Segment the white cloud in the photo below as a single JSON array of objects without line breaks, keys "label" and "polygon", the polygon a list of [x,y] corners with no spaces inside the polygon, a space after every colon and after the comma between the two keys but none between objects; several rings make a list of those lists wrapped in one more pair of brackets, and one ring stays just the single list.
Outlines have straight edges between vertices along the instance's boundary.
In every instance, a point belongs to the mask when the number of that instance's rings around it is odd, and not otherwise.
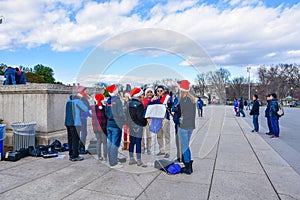
[{"label": "white cloud", "polygon": [[[21,47],[33,48],[47,43],[56,51],[81,50],[85,48],[94,46],[117,34],[141,28],[160,28],[172,30],[190,37],[203,47],[216,64],[223,65],[268,64],[298,60],[300,56],[295,50],[300,49],[299,37],[300,33],[300,3],[291,7],[266,8],[261,1],[257,0],[250,0],[244,1],[236,0],[226,1],[229,6],[221,9],[217,6],[204,4],[200,5],[193,1],[170,1],[166,4],[156,4],[150,12],[150,18],[146,20],[136,14],[131,13],[138,4],[138,0],[128,0],[99,3],[89,0],[85,1],[73,0],[60,1],[56,0],[44,0],[40,1],[30,0],[1,0],[0,5],[0,14],[6,16],[0,30],[0,50],[9,50]],[[147,44],[147,36],[137,35],[137,38],[128,39],[126,42],[122,41],[116,42],[112,48],[121,49]],[[175,40],[169,48],[175,51],[192,52],[189,47],[180,41]],[[157,36],[157,43],[162,43],[167,39],[177,39],[167,35]],[[184,66],[188,63],[180,63]]]}]

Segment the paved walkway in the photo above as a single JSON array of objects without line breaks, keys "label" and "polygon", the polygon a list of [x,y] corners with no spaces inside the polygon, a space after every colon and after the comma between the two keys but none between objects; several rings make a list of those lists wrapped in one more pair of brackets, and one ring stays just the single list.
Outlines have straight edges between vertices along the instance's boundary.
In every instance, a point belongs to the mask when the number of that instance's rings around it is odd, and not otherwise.
[{"label": "paved walkway", "polygon": [[[144,168],[135,166],[128,166],[128,161],[122,170],[113,170],[90,155],[86,155],[83,162],[70,162],[67,157],[60,159],[53,158],[48,159],[28,157],[16,162],[0,162],[0,199],[77,199],[175,199],[226,199],[230,200],[255,199],[280,199],[287,200],[300,199],[300,177],[259,135],[250,132],[251,128],[244,118],[236,118],[231,107],[217,106],[205,107],[203,118],[197,118],[197,128],[194,132],[191,145],[194,162],[194,173],[190,175],[181,174],[172,176],[160,171],[155,170],[151,167]],[[173,136],[171,157],[175,157],[174,138]],[[143,156],[144,161],[157,159],[153,156]],[[154,145],[152,151],[157,151]],[[173,126],[171,130],[174,137]]]}]

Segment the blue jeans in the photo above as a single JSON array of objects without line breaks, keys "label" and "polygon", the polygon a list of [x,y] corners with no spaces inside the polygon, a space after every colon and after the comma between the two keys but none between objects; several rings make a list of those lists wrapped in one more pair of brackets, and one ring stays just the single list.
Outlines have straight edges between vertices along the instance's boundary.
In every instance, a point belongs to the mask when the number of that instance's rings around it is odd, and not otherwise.
[{"label": "blue jeans", "polygon": [[111,127],[107,127],[107,132],[108,136],[107,145],[108,154],[109,162],[110,166],[113,166],[117,164],[118,162],[117,158],[118,156],[118,149],[120,145],[122,133],[122,129],[118,128]]},{"label": "blue jeans", "polygon": [[84,146],[86,142],[87,132],[87,119],[81,119],[81,130],[80,139],[83,144]]},{"label": "blue jeans", "polygon": [[259,115],[253,115],[253,119],[254,131],[258,132],[259,130],[259,126],[258,119]]},{"label": "blue jeans", "polygon": [[272,128],[271,122],[270,121],[270,117],[267,117],[267,122],[269,130],[269,133],[273,133]]},{"label": "blue jeans", "polygon": [[280,133],[279,125],[279,121],[277,117],[270,117],[270,121],[272,129],[272,132],[274,136],[279,137],[279,131]]},{"label": "blue jeans", "polygon": [[141,144],[142,138],[138,137],[133,137],[135,136],[130,135],[130,140],[129,153],[130,159],[133,159],[134,158],[133,154],[134,150],[134,146],[136,146],[136,152],[137,160],[141,160]]},{"label": "blue jeans", "polygon": [[239,117],[241,113],[242,114],[244,118],[245,116],[244,109],[239,108],[238,115]]},{"label": "blue jeans", "polygon": [[179,127],[178,128],[178,132],[180,140],[182,153],[183,153],[184,162],[187,163],[189,163],[191,160],[191,152],[189,146],[190,140],[193,130],[194,129],[183,129]]},{"label": "blue jeans", "polygon": [[15,76],[14,74],[6,74],[5,77],[6,75],[5,85],[9,85],[9,80],[11,79],[13,85],[16,85],[16,81]]}]

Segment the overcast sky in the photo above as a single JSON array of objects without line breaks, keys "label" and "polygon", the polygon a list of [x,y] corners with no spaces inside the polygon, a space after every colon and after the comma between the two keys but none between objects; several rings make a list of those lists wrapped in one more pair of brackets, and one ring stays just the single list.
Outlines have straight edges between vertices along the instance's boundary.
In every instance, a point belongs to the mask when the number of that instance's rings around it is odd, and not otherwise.
[{"label": "overcast sky", "polygon": [[[0,16],[4,16],[3,22],[0,26],[0,63],[11,65],[21,65],[31,67],[39,63],[54,68],[56,80],[70,83],[78,80],[79,75],[95,49],[111,51],[112,55],[116,51],[124,52],[117,63],[115,59],[110,66],[110,70],[102,71],[95,66],[89,66],[88,70],[93,71],[101,78],[114,77],[114,81],[133,70],[142,66],[147,68],[151,67],[151,63],[157,66],[162,65],[190,80],[194,78],[191,74],[196,74],[190,66],[203,61],[203,56],[206,55],[216,67],[224,67],[230,70],[233,76],[247,76],[246,67],[252,65],[251,76],[255,77],[255,68],[260,65],[268,65],[282,63],[300,63],[300,0],[267,0],[263,1],[257,0],[202,0],[198,1],[192,0],[172,1],[162,0],[121,0],[117,1],[93,0],[66,0],[62,1],[54,0],[0,0]],[[195,56],[189,47],[194,41],[203,52]],[[137,70],[137,73],[131,73],[130,77],[139,74],[141,70]],[[109,47],[102,45],[109,40]],[[155,38],[150,30],[154,29]],[[146,47],[156,49],[148,51]],[[121,74],[122,68],[127,68]],[[98,65],[104,61],[100,59]],[[102,56],[107,54],[102,52]]]}]

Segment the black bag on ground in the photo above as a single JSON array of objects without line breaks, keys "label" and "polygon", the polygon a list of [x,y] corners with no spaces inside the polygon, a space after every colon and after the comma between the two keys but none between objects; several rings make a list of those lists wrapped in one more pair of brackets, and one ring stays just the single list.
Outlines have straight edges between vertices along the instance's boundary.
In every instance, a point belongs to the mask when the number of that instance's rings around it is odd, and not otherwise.
[{"label": "black bag on ground", "polygon": [[55,150],[60,151],[62,146],[61,142],[59,140],[55,140],[54,143],[53,141],[51,145]]},{"label": "black bag on ground", "polygon": [[39,148],[35,148],[32,146],[30,146],[28,147],[29,151],[29,155],[31,156],[38,157],[42,156],[41,153],[40,149]]},{"label": "black bag on ground", "polygon": [[29,148],[21,148],[16,152],[20,152],[21,159],[22,158],[29,156]]},{"label": "black bag on ground", "polygon": [[13,161],[13,162],[17,161],[21,159],[21,155],[20,152],[14,152],[8,151],[10,152],[6,152],[5,156],[5,160],[8,161]]}]

